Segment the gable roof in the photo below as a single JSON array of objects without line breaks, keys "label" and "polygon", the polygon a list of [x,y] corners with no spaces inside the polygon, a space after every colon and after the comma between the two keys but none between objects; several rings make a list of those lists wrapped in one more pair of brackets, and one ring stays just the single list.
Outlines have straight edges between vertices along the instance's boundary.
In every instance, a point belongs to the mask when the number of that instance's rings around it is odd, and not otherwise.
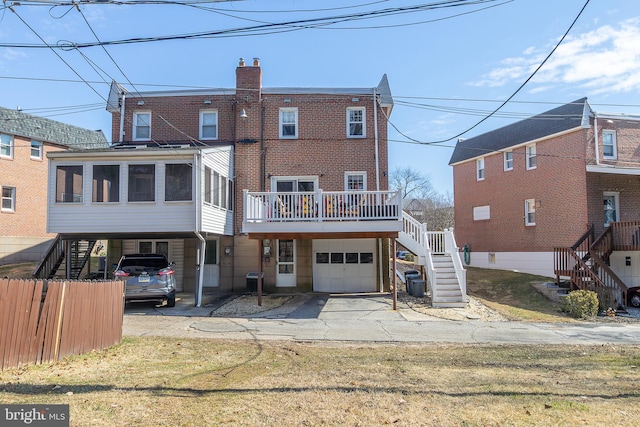
[{"label": "gable roof", "polygon": [[15,110],[0,107],[0,132],[4,133],[36,140],[65,146],[71,149],[102,148],[108,147],[108,143],[104,133],[100,130],[91,130],[28,114]]},{"label": "gable roof", "polygon": [[531,141],[579,127],[588,125],[588,119],[591,111],[586,97],[580,99],[529,118],[468,139],[461,140],[457,143],[449,163],[450,165]]}]

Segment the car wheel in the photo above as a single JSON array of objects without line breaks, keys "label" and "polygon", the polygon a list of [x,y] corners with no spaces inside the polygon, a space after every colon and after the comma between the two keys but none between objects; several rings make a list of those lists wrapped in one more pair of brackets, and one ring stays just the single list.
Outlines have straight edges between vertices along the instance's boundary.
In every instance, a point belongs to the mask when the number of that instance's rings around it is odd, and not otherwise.
[{"label": "car wheel", "polygon": [[636,292],[636,293],[633,294],[630,299],[630,304],[634,307],[640,307],[640,294]]},{"label": "car wheel", "polygon": [[167,300],[167,307],[175,307],[176,301],[175,296],[171,297],[170,296]]}]

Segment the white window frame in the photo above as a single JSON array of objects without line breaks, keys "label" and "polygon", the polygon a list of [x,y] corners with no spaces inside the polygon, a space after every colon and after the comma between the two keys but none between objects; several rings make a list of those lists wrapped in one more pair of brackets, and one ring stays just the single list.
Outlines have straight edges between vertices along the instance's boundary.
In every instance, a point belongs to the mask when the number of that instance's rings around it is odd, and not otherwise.
[{"label": "white window frame", "polygon": [[526,169],[528,170],[532,170],[537,168],[537,151],[536,144],[530,144],[525,147],[526,153]]},{"label": "white window frame", "polygon": [[[151,123],[152,117],[150,111],[137,111],[133,113],[132,136],[132,141],[151,141]],[[138,128],[142,128],[143,126],[138,126],[138,119],[145,115],[148,116],[148,125],[144,127],[148,127],[148,137],[138,137]]]},{"label": "white window frame", "polygon": [[[299,132],[298,107],[281,107],[279,110],[279,139],[297,139]],[[294,125],[294,135],[284,135],[283,128],[286,125]],[[294,113],[294,122],[284,122],[284,113],[290,113]]]},{"label": "white window frame", "polygon": [[[30,154],[30,158],[34,160],[42,160],[43,156],[43,143],[39,141],[33,140],[31,141]],[[37,150],[35,156],[34,154],[34,150]]]},{"label": "white window frame", "polygon": [[[602,130],[602,135],[603,157],[604,159],[613,160],[617,160],[617,151],[616,130]],[[612,150],[612,155],[605,154],[605,146],[611,146]],[[605,141],[609,138],[606,137],[610,137],[610,143],[606,144],[605,145]]]},{"label": "white window frame", "polygon": [[[13,155],[14,139],[12,135],[4,134],[0,134],[0,157],[12,159]],[[3,152],[8,150],[8,154],[3,154]]]},{"label": "white window frame", "polygon": [[[206,110],[201,110],[199,116],[199,139],[204,140],[218,140],[218,109],[208,109]],[[206,127],[215,127],[215,136],[206,136],[204,131]],[[205,117],[209,115],[215,115],[215,124],[205,124]]]},{"label": "white window frame", "polygon": [[[85,167],[80,164],[61,164],[56,166],[55,191],[55,203],[63,203],[67,204],[72,203],[82,203],[84,200],[84,183],[86,178]],[[68,175],[71,175],[72,179],[68,180]],[[77,174],[73,172],[79,172]],[[75,192],[77,189],[78,193]]]},{"label": "white window frame", "polygon": [[[346,116],[346,121],[347,125],[346,126],[347,138],[366,138],[366,107],[347,107]],[[351,131],[351,124],[361,124],[362,128],[362,134],[353,134]],[[360,111],[362,116],[361,121],[351,121],[351,112],[355,111]]]},{"label": "white window frame", "polygon": [[603,206],[607,198],[611,198],[613,200],[614,208],[612,221],[607,221],[607,216],[603,211],[604,219],[604,227],[608,227],[611,222],[616,222],[620,221],[619,198],[619,192],[603,192]]},{"label": "white window frame", "polygon": [[513,164],[514,166],[513,157],[513,151],[509,150],[511,151],[507,151],[503,152],[504,171],[509,171],[513,170]]},{"label": "white window frame", "polygon": [[525,216],[524,218],[526,226],[536,226],[536,220],[535,216],[536,212],[536,203],[535,199],[527,199],[524,203]]},{"label": "white window frame", "polygon": [[[3,212],[15,212],[16,198],[16,188],[9,186],[2,186],[0,190],[1,191],[0,196],[1,197],[0,210]],[[6,199],[10,201],[10,207],[4,207]],[[9,190],[10,192],[9,198],[5,196],[5,190]]]},{"label": "white window frame", "polygon": [[[345,191],[363,191],[367,189],[367,175],[366,171],[347,171],[344,175],[344,185]],[[357,189],[349,188],[349,182],[351,177],[361,177],[362,179],[363,189]]]},{"label": "white window frame", "polygon": [[484,156],[480,158],[476,159],[476,179],[477,181],[481,181],[485,179],[485,161]]}]

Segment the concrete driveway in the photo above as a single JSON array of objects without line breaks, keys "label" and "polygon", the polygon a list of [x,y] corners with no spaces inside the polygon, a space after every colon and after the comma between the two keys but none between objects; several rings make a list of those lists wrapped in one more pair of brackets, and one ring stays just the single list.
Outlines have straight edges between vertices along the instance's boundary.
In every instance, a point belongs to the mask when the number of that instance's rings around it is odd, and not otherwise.
[{"label": "concrete driveway", "polygon": [[400,302],[397,311],[392,310],[390,294],[346,295],[304,294],[295,296],[278,308],[254,315],[244,316],[210,317],[215,305],[197,308],[185,303],[172,308],[144,305],[129,307],[125,310],[123,334],[131,336],[162,336],[227,339],[318,341],[449,343],[539,344],[640,344],[640,323],[617,323],[599,322],[561,323],[493,322],[474,320],[458,321],[444,320],[414,311]]}]

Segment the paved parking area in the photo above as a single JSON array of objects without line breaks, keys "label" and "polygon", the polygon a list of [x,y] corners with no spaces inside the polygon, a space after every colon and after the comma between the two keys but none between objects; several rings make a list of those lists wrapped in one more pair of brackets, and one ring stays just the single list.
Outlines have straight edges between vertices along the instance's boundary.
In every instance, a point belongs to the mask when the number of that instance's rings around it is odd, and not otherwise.
[{"label": "paved parking area", "polygon": [[640,344],[640,323],[616,323],[596,322],[568,323],[490,322],[476,320],[456,321],[444,320],[416,312],[399,303],[397,311],[392,310],[389,294],[351,295],[326,295],[306,294],[295,297],[276,309],[250,316],[211,317],[215,304],[200,308],[179,304],[173,308],[162,307],[157,308],[150,304],[126,308],[123,333],[132,336],[165,336],[228,339],[321,341],[456,343],[535,344]]}]

